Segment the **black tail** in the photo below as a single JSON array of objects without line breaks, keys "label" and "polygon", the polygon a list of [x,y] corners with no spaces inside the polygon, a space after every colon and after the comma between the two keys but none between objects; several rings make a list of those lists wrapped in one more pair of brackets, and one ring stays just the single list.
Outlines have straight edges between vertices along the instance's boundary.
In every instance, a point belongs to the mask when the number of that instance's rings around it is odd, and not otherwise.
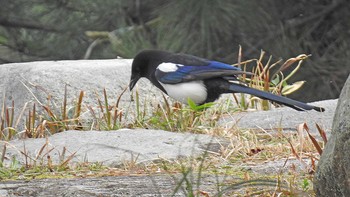
[{"label": "black tail", "polygon": [[245,93],[249,94],[265,99],[281,104],[285,105],[299,111],[312,110],[312,109],[320,112],[324,112],[326,110],[323,108],[310,105],[285,97],[276,95],[270,93],[255,89],[245,86],[237,84],[231,84],[229,87],[230,91],[234,92],[235,93]]}]

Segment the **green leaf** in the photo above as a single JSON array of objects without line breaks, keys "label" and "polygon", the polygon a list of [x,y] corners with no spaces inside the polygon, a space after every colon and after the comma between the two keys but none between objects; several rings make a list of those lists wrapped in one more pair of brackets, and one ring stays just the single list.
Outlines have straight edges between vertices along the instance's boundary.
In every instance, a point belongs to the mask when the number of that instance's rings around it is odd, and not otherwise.
[{"label": "green leaf", "polygon": [[272,80],[271,79],[271,84],[272,82],[273,86],[277,86],[278,83],[279,85],[280,79],[279,75],[275,75],[277,76]]},{"label": "green leaf", "polygon": [[291,85],[287,85],[283,87],[282,92],[281,90],[282,95],[286,95],[290,94],[294,92],[300,88],[302,87],[302,85],[306,82],[304,81],[300,81],[296,82]]},{"label": "green leaf", "polygon": [[287,81],[284,80],[282,83],[282,87],[285,87],[289,85],[287,82]]},{"label": "green leaf", "polygon": [[187,103],[188,101],[188,104],[191,109],[196,111],[197,110],[197,106],[193,100],[189,98],[188,97]]},{"label": "green leaf", "polygon": [[192,99],[188,98],[188,101],[187,101],[190,108],[191,109],[195,111],[201,111],[206,109],[209,108],[214,105],[214,102],[206,103],[205,103],[201,105],[196,105],[194,101]]},{"label": "green leaf", "polygon": [[8,40],[7,38],[1,35],[0,36],[0,44],[7,44]]},{"label": "green leaf", "polygon": [[197,106],[197,111],[205,110],[206,109],[211,107],[216,103],[212,102],[209,102],[211,103],[207,103]]}]

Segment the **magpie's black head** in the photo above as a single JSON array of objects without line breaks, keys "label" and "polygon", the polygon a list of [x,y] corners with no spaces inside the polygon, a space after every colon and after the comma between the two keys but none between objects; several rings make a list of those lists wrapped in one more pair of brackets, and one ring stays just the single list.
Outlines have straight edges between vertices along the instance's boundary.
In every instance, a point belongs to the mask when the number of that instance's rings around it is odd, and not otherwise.
[{"label": "magpie's black head", "polygon": [[163,61],[164,57],[168,56],[170,53],[165,51],[157,50],[144,50],[137,54],[134,59],[132,64],[131,77],[129,85],[129,89],[132,90],[138,81],[141,77],[147,77],[150,81],[153,76],[154,78],[154,73],[158,65]]}]

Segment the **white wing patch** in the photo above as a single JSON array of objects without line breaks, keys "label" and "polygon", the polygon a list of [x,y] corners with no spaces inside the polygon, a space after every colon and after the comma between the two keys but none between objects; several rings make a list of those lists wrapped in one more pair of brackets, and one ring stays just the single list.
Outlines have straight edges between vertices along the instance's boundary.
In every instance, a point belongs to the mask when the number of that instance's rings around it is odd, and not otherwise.
[{"label": "white wing patch", "polygon": [[179,66],[184,66],[180,64],[168,63],[162,63],[156,68],[163,72],[175,72],[177,70]]},{"label": "white wing patch", "polygon": [[197,104],[201,104],[202,103],[206,100],[207,96],[207,90],[203,82],[204,81],[193,81],[189,82],[176,84],[166,84],[160,83],[166,91],[169,96],[183,103],[187,103],[189,98]]}]

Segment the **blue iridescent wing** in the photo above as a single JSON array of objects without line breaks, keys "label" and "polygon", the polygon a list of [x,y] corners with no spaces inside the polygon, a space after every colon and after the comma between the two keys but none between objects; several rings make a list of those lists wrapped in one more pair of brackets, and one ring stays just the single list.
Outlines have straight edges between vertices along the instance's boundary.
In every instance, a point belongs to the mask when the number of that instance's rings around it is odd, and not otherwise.
[{"label": "blue iridescent wing", "polygon": [[206,61],[206,65],[186,65],[178,63],[171,63],[170,65],[168,62],[166,66],[172,66],[172,69],[166,70],[168,69],[162,69],[161,66],[158,67],[155,74],[158,81],[165,84],[174,84],[184,82],[214,78],[220,77],[224,78],[226,77],[232,80],[236,79],[236,76],[241,74],[246,73],[240,69],[231,65],[215,61]]}]

